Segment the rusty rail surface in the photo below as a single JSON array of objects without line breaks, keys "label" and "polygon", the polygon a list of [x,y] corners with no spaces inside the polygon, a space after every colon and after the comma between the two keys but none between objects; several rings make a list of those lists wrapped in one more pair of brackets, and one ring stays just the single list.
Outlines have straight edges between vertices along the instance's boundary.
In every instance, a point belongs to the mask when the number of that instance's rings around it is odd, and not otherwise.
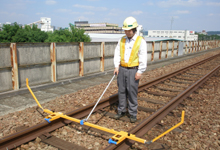
[{"label": "rusty rail surface", "polygon": [[[0,140],[0,150],[11,149],[33,140],[46,132],[50,132],[53,131],[58,128],[65,126],[65,125],[70,123],[71,121],[60,118],[50,123],[46,122],[47,121],[44,122],[29,128],[21,131],[2,138]],[[199,86],[204,82],[206,82],[202,80],[206,80],[210,77],[209,76],[213,74],[213,71],[212,72],[201,79],[195,83],[175,98],[173,99],[162,108],[146,119],[141,122],[140,124],[130,131],[129,132],[136,135],[137,137],[141,137],[142,136],[162,118],[178,105],[182,100],[190,94],[196,89],[194,86]],[[195,63],[166,75],[162,76],[150,81],[140,85],[139,87],[139,91],[149,87],[174,76],[184,71],[199,65],[217,57],[220,56],[220,54],[216,55],[208,58],[201,61],[202,62]],[[89,105],[68,113],[66,115],[76,118],[82,118],[89,114],[95,104],[96,103],[93,103]],[[117,102],[118,98],[118,94],[115,94],[107,98],[101,100],[99,104],[94,111],[96,111]],[[132,142],[128,140],[125,140],[125,141],[118,145],[111,145],[105,149],[125,149],[129,147]],[[218,67],[214,69],[215,70],[219,69],[219,67]],[[158,118],[160,119],[156,118],[155,117],[160,117]]]}]

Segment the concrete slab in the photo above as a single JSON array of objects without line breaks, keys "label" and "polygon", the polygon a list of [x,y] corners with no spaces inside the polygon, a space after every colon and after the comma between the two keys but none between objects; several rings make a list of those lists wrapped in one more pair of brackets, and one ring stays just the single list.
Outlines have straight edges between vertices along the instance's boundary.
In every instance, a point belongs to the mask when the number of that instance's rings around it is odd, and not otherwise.
[{"label": "concrete slab", "polygon": [[30,106],[30,105],[34,105],[34,103],[36,104],[33,98],[31,99],[32,98],[27,98],[23,96],[17,95],[19,96],[14,97],[10,97],[3,99],[1,99],[0,114],[0,116],[7,114],[11,112],[12,112],[24,109]]},{"label": "concrete slab", "polygon": [[33,99],[25,97],[23,95],[21,96],[19,95],[15,97],[12,97],[4,99],[1,100],[1,104],[4,105],[11,107],[16,108],[20,107],[25,106],[33,102],[34,102]]},{"label": "concrete slab", "polygon": [[4,111],[5,113],[9,110],[15,109],[14,108],[9,106],[0,104],[0,112],[3,112],[1,113],[0,114],[0,115],[3,114]]},{"label": "concrete slab", "polygon": [[93,86],[93,84],[89,81],[88,80],[86,84],[86,81],[84,81],[82,82],[75,83],[64,85],[63,87],[67,88],[68,89],[72,89],[72,91],[76,91],[86,88],[90,86]]},{"label": "concrete slab", "polygon": [[[94,82],[94,85],[97,85],[103,83],[109,82],[110,80],[113,76],[114,75],[108,76],[110,75],[106,76],[102,76],[99,78],[94,78],[90,79]],[[116,80],[116,77],[115,78]]]},{"label": "concrete slab", "polygon": [[[45,101],[50,98],[54,98],[60,95],[53,93],[47,93],[46,91],[38,90],[40,91],[35,91],[34,94],[40,103],[41,102],[45,102]],[[21,95],[27,99],[31,99],[34,103],[35,102],[32,95],[30,94],[32,93],[26,93],[28,94],[23,94]]]},{"label": "concrete slab", "polygon": [[75,92],[75,90],[67,88],[64,86],[60,86],[58,87],[57,87],[45,89],[43,91],[49,94],[52,94],[50,93],[55,94],[58,96],[60,96],[67,93],[71,93]]},{"label": "concrete slab", "polygon": [[105,76],[92,77],[86,80],[80,80],[70,84],[64,85],[62,86],[67,89],[71,89],[73,91],[77,91],[81,89],[88,88],[86,87],[97,85],[104,82],[108,82],[109,79],[110,81],[109,76],[110,75],[103,75]]},{"label": "concrete slab", "polygon": [[[30,93],[26,93],[28,94],[24,94],[10,97],[5,98],[0,100],[0,116],[16,111],[19,111],[29,107],[37,106],[37,105],[34,99]],[[52,93],[48,93],[44,91],[35,91],[34,93],[39,102],[42,104],[46,102],[50,101],[54,99],[58,96],[60,96],[60,95]]]}]

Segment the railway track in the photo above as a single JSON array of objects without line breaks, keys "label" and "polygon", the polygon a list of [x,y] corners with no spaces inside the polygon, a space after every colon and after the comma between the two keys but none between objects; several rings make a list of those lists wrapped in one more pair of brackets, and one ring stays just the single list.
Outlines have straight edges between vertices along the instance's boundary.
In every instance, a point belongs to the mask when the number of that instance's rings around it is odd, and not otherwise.
[{"label": "railway track", "polygon": [[[212,76],[220,70],[219,61],[220,54],[219,54],[212,57],[210,57],[192,65],[190,65],[140,85],[139,88],[138,100],[139,106],[138,108],[139,112],[138,122],[129,126],[126,132],[134,134],[138,137],[142,137],[156,125],[160,124],[161,120],[168,115],[179,119],[171,112],[178,107],[185,108],[181,104],[181,102],[194,92]],[[77,143],[69,140],[65,141],[65,135],[68,136],[63,130],[70,132],[86,133],[93,136],[94,138],[98,138],[104,141],[104,145],[108,145],[107,142],[108,138],[112,136],[99,130],[93,129],[72,122],[61,118],[50,123],[44,122],[35,126],[28,128],[14,134],[4,137],[0,141],[0,149],[12,149],[17,147],[32,140],[39,139],[40,137],[40,141],[61,149],[88,149],[88,146],[81,144],[77,145]],[[113,118],[117,104],[118,98],[117,93],[100,101],[91,117],[91,123],[98,124],[111,128],[111,124],[107,125],[106,120],[118,124]],[[65,114],[71,117],[81,119],[86,117],[92,109],[95,103],[89,105]],[[103,149],[127,149],[136,142],[126,139],[117,145],[111,144]],[[125,125],[130,120],[126,116],[120,119]],[[58,135],[56,132],[64,133],[63,137]],[[152,140],[151,138],[146,140]],[[119,127],[117,130],[122,128]],[[77,136],[76,134],[72,136]]]}]

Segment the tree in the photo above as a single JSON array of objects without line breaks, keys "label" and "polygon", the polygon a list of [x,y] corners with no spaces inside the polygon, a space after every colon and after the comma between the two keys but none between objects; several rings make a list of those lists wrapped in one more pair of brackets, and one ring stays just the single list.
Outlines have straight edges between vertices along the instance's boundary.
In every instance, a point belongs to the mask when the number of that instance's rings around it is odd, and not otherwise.
[{"label": "tree", "polygon": [[71,33],[67,30],[57,30],[53,32],[54,33],[50,32],[46,33],[48,34],[48,39],[44,42],[71,42],[71,37],[72,37]]},{"label": "tree", "polygon": [[15,36],[18,31],[22,29],[22,27],[21,27],[15,22],[13,26],[9,25],[3,25],[2,31],[0,31],[0,42],[4,43],[9,42],[11,42],[13,37],[14,36]]},{"label": "tree", "polygon": [[67,29],[61,30],[57,30],[52,33],[50,31],[48,34],[48,39],[44,42],[90,42],[91,40],[89,36],[84,34],[85,31],[82,29],[75,28],[75,27],[71,25],[70,28],[71,31],[70,31]]},{"label": "tree", "polygon": [[71,42],[90,42],[91,40],[89,36],[83,33],[86,32],[82,29],[75,28],[74,26],[70,26],[71,28],[72,37]]},{"label": "tree", "polygon": [[28,26],[25,26],[23,30],[22,26],[21,28],[15,21],[14,25],[3,25],[3,31],[0,31],[0,42],[6,43],[7,42],[44,42],[48,37],[47,33],[44,32],[37,28],[37,25],[34,24],[32,27]]},{"label": "tree", "polygon": [[198,34],[198,40],[220,40],[220,36],[216,35],[212,35],[208,36],[210,35]]},{"label": "tree", "polygon": [[84,34],[84,30],[76,28],[73,26],[71,26],[71,31],[67,30],[69,29],[61,30],[57,30],[52,33],[53,32],[45,32],[40,30],[35,24],[31,27],[26,25],[24,28],[21,27],[15,22],[13,26],[9,25],[4,25],[3,27],[3,31],[0,31],[0,42],[4,42],[2,43],[9,42],[90,42],[91,40],[89,36]]},{"label": "tree", "polygon": [[43,42],[48,38],[48,34],[46,32],[42,31],[36,27],[38,26],[34,24],[31,28],[30,26],[25,26],[25,28],[18,31],[14,37],[12,38],[12,42],[33,42],[31,43],[36,42]]}]

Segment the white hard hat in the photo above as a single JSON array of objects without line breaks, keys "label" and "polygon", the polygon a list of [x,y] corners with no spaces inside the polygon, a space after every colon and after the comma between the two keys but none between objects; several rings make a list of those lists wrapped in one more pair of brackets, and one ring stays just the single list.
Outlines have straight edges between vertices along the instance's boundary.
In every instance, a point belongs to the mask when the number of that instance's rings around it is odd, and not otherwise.
[{"label": "white hard hat", "polygon": [[122,29],[125,30],[130,30],[137,27],[138,25],[137,20],[133,17],[128,17],[124,20]]}]

